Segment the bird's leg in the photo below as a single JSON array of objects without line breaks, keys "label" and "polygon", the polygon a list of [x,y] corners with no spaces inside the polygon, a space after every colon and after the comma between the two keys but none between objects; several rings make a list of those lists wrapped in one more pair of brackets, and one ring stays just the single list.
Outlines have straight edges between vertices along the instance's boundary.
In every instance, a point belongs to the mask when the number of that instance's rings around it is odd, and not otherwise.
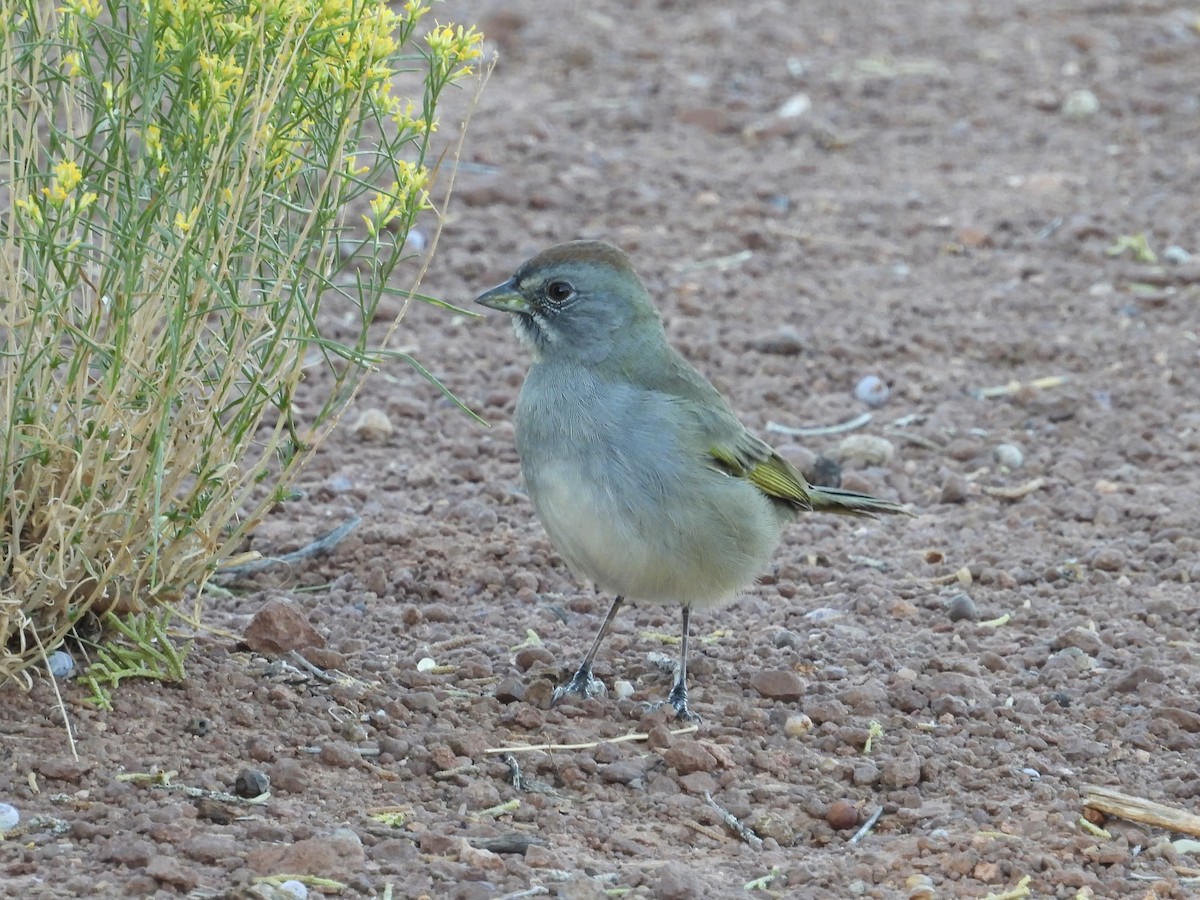
[{"label": "bird's leg", "polygon": [[682,631],[680,661],[673,687],[668,697],[668,702],[675,708],[678,720],[692,722],[699,722],[701,717],[691,712],[688,706],[687,671],[687,664],[690,622],[690,606],[682,606]]},{"label": "bird's leg", "polygon": [[558,686],[552,694],[551,705],[555,705],[568,694],[577,694],[584,699],[605,693],[604,683],[593,677],[592,672],[593,663],[603,640],[610,629],[618,611],[624,603],[624,596],[617,595],[614,600],[602,625],[590,649],[570,680],[565,684]]}]

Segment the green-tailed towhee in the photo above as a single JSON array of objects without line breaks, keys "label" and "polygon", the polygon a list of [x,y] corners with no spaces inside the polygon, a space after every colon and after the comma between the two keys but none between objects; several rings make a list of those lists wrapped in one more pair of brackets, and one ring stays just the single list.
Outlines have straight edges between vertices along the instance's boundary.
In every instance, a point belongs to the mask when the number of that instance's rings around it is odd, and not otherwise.
[{"label": "green-tailed towhee", "polygon": [[669,700],[681,719],[695,718],[688,708],[687,673],[689,619],[692,608],[722,604],[755,579],[767,565],[786,523],[803,511],[820,511],[858,516],[907,512],[901,505],[863,494],[808,484],[799,471],[743,426],[719,392],[669,345],[659,314],[624,251],[600,241],[577,241],[552,247],[522,264],[510,279],[478,297],[476,303],[511,314],[517,334],[534,358],[515,411],[516,442],[527,491],[551,541],[570,567],[616,597],[594,642],[570,681],[555,691],[554,702],[569,692],[587,697],[604,689],[592,676],[593,660],[624,599],[682,605],[682,637],[679,665]]}]

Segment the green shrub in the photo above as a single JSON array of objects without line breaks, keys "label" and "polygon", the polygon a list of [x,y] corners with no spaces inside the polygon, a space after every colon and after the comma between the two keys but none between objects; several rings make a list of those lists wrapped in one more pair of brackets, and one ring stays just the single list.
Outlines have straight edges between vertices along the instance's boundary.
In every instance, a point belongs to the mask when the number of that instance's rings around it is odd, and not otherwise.
[{"label": "green shrub", "polygon": [[[88,612],[133,613],[172,603],[202,585],[275,501],[367,373],[387,352],[367,334],[383,297],[413,294],[392,285],[416,216],[430,206],[428,157],[441,91],[469,73],[479,53],[479,35],[471,29],[419,25],[430,5],[412,0],[396,11],[378,0],[0,0],[0,422],[0,683],[38,659]],[[319,411],[300,422],[292,403],[306,372],[327,368]],[[337,340],[322,330],[332,311],[354,336]]]}]

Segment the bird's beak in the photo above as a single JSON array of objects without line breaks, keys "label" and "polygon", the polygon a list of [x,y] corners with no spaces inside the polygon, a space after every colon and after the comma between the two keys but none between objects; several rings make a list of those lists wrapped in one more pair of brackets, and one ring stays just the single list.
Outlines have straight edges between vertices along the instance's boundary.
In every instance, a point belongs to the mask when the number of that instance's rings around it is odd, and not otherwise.
[{"label": "bird's beak", "polygon": [[476,303],[499,311],[515,314],[529,314],[531,310],[528,302],[525,298],[517,289],[514,283],[511,279],[483,293],[475,299]]}]

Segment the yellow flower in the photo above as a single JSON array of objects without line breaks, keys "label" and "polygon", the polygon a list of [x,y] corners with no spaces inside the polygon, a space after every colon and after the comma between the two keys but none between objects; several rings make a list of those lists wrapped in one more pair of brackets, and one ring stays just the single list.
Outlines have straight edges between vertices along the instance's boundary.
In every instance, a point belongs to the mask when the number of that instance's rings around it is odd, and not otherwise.
[{"label": "yellow flower", "polygon": [[403,13],[406,19],[411,23],[416,23],[430,11],[431,7],[428,3],[421,0],[409,0],[404,4]]},{"label": "yellow flower", "polygon": [[424,37],[428,46],[435,76],[440,79],[454,80],[472,73],[469,63],[480,57],[482,53],[481,44],[483,36],[472,27],[466,30],[461,26],[436,26]]},{"label": "yellow flower", "polygon": [[71,161],[64,161],[55,165],[52,170],[54,175],[49,186],[42,188],[42,193],[54,206],[59,207],[63,206],[69,198],[71,193],[79,184],[82,180],[82,173],[78,165]]},{"label": "yellow flower", "polygon": [[345,170],[348,175],[355,177],[364,175],[370,171],[370,166],[366,165],[358,166],[356,155],[348,155],[345,159]]},{"label": "yellow flower", "polygon": [[82,172],[78,165],[72,161],[63,161],[56,165],[53,170],[55,175],[55,179],[60,185],[63,191],[68,192],[72,191],[82,180]]},{"label": "yellow flower", "polygon": [[98,18],[101,10],[101,5],[99,0],[67,0],[64,6],[57,10],[60,14],[67,13],[82,16],[94,21]]},{"label": "yellow flower", "polygon": [[198,206],[185,215],[182,211],[178,211],[175,216],[174,223],[176,230],[185,236],[193,228],[199,216],[200,210]]},{"label": "yellow flower", "polygon": [[15,199],[15,207],[25,215],[36,225],[41,225],[44,220],[40,205],[36,199],[32,198]]},{"label": "yellow flower", "polygon": [[147,154],[151,158],[156,160],[161,158],[163,154],[163,147],[161,137],[161,128],[157,125],[152,123],[147,126],[144,135],[144,140]]}]

